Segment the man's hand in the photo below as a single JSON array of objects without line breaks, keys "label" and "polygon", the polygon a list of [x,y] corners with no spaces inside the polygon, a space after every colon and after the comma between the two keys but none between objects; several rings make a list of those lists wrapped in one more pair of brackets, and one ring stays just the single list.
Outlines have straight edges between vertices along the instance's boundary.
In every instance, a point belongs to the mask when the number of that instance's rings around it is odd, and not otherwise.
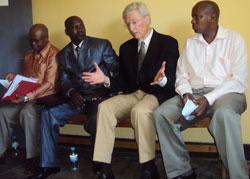
[{"label": "man's hand", "polygon": [[13,103],[17,103],[18,104],[24,102],[24,96],[20,96],[16,95],[16,100],[12,101]]},{"label": "man's hand", "polygon": [[83,76],[82,79],[86,82],[90,83],[91,85],[103,83],[107,84],[109,83],[107,78],[99,67],[95,61],[94,65],[96,69],[96,72],[91,72],[93,73],[87,72],[83,72]]},{"label": "man's hand", "polygon": [[9,81],[9,82],[12,81],[13,81],[13,80],[16,75],[17,74],[11,73],[7,73],[5,77],[5,79]]},{"label": "man's hand", "polygon": [[165,67],[166,61],[163,61],[163,62],[160,69],[159,70],[154,79],[154,82],[150,83],[150,85],[155,85],[159,83],[165,76]]},{"label": "man's hand", "polygon": [[79,108],[83,108],[85,105],[85,103],[83,103],[87,100],[84,98],[83,98],[82,94],[77,91],[74,89],[72,90],[71,90],[69,94],[71,101],[75,106]]},{"label": "man's hand", "polygon": [[198,117],[202,115],[207,111],[207,106],[208,108],[209,104],[205,96],[203,96],[197,100],[197,103],[198,107],[192,114],[196,115]]},{"label": "man's hand", "polygon": [[189,93],[185,93],[183,96],[182,103],[183,101],[183,105],[185,105],[188,99],[192,100],[196,105],[197,103],[197,102],[192,94]]}]

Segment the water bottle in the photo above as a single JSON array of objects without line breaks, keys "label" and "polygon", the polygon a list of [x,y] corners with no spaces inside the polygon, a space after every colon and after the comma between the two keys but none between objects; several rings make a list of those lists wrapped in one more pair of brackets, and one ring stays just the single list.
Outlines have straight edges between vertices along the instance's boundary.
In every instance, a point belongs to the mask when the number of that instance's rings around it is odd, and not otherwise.
[{"label": "water bottle", "polygon": [[13,156],[16,157],[19,155],[19,144],[17,140],[16,136],[12,136],[12,144],[11,145],[13,153]]},{"label": "water bottle", "polygon": [[71,171],[75,173],[77,173],[79,170],[78,159],[78,155],[75,151],[75,147],[72,147],[70,148],[71,152],[69,156],[71,164],[72,163],[71,167]]}]

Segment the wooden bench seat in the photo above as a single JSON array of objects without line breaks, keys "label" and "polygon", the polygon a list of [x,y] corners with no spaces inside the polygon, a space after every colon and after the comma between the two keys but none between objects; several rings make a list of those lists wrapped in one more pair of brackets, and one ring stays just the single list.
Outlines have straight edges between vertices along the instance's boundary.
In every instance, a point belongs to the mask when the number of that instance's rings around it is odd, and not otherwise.
[{"label": "wooden bench seat", "polygon": [[[217,150],[215,145],[207,144],[201,144],[203,145],[197,144],[187,144],[187,148],[189,152],[211,153],[217,153]],[[77,138],[66,135],[64,135],[59,138],[59,142],[64,143],[81,144],[90,145],[90,143],[88,139],[84,138]],[[121,140],[117,139],[115,143],[115,147],[121,148],[136,149],[137,145],[135,141],[133,140]],[[67,124],[79,125],[83,125],[87,120],[86,115],[82,114],[80,114],[73,117],[67,121]],[[191,126],[191,127],[196,128],[207,128],[210,122],[210,118],[207,117]],[[129,119],[127,119],[122,121],[117,124],[117,127],[128,127],[126,128],[132,127]],[[160,147],[158,141],[156,144],[156,150],[160,150]]]}]

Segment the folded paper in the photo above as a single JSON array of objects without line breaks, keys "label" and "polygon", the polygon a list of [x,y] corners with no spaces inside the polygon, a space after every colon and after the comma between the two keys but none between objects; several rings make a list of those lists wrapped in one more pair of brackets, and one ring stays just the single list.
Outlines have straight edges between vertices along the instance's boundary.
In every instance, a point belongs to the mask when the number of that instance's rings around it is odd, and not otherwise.
[{"label": "folded paper", "polygon": [[191,120],[195,117],[191,115],[190,114],[199,106],[195,104],[192,100],[188,99],[182,111],[182,115],[184,116],[186,120]]}]

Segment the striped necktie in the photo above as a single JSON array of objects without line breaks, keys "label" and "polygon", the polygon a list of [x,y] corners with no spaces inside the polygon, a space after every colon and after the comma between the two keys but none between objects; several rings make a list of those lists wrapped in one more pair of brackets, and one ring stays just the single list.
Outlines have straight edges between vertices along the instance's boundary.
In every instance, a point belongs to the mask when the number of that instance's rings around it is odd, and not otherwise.
[{"label": "striped necktie", "polygon": [[78,45],[75,49],[76,51],[77,59],[79,57],[80,51],[80,47]]},{"label": "striped necktie", "polygon": [[138,55],[138,71],[140,71],[144,60],[145,54],[146,56],[145,42],[143,41],[141,41],[140,49]]}]

